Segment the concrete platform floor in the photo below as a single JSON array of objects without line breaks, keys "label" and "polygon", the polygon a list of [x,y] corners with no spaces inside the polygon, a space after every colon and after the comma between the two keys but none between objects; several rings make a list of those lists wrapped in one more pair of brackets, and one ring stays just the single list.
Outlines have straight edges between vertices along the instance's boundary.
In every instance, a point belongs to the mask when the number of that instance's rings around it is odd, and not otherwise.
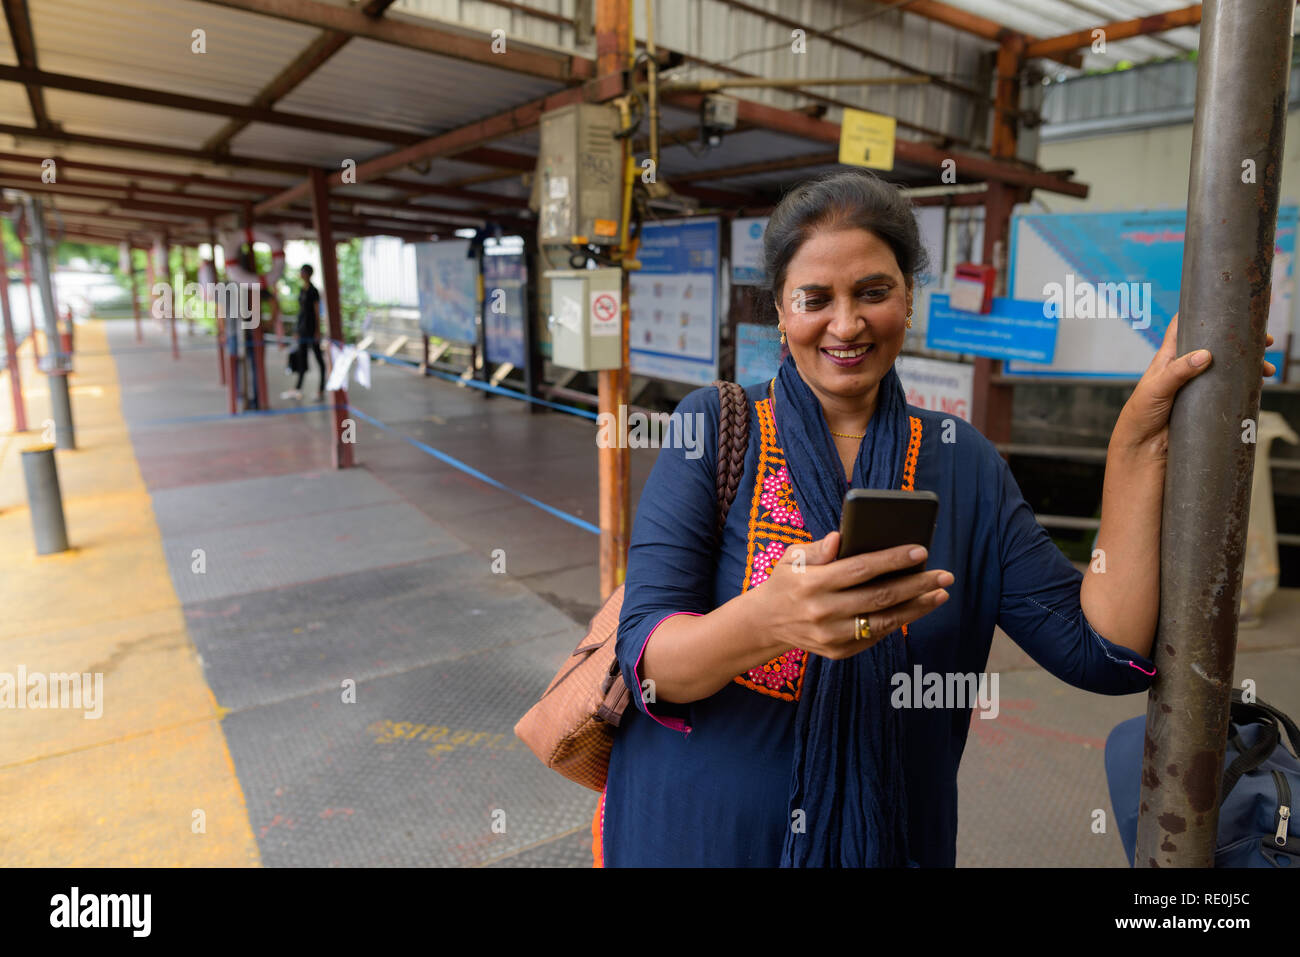
[{"label": "concrete platform floor", "polygon": [[[559,413],[530,414],[525,404],[417,375],[407,367],[375,365],[373,389],[351,388],[358,421],[355,470],[329,468],[329,412],[312,404],[316,370],[306,377],[307,401],[284,400],[283,351],[270,350],[271,413],[227,417],[212,338],[181,334],[182,359],[173,361],[165,331],[150,321],[141,345],[127,322],[83,326],[73,396],[82,448],[58,455],[75,553],[39,560],[32,554],[15,438],[0,438],[0,608],[13,609],[0,626],[0,671],[105,671],[104,722],[86,721],[53,711],[9,713],[0,725],[0,864],[134,864],[217,863],[277,866],[589,866],[594,795],[544,769],[510,731],[571,649],[598,602],[594,423]],[[974,718],[960,776],[959,865],[1125,866],[1118,835],[1092,833],[1093,809],[1110,810],[1101,751],[1110,728],[1145,709],[1145,697],[1096,697],[1061,684],[999,633],[988,668],[1000,672],[1001,714],[992,722]],[[1300,717],[1300,591],[1277,594],[1264,627],[1241,634],[1236,678],[1255,677],[1260,696]],[[633,502],[653,464],[654,451],[632,451]],[[43,379],[28,371],[29,418],[40,423]],[[199,809],[209,822],[205,837],[193,831]]]}]

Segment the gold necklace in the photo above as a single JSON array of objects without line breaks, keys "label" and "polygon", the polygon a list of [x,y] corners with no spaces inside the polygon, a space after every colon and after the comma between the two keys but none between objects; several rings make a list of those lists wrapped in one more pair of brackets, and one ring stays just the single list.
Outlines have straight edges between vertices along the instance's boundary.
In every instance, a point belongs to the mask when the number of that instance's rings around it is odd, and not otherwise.
[{"label": "gold necklace", "polygon": [[[861,440],[865,437],[865,433],[861,435],[854,435],[837,432],[834,430],[830,430],[832,434],[840,437],[857,440]],[[774,403],[774,391],[775,377],[769,382],[769,396]]]}]

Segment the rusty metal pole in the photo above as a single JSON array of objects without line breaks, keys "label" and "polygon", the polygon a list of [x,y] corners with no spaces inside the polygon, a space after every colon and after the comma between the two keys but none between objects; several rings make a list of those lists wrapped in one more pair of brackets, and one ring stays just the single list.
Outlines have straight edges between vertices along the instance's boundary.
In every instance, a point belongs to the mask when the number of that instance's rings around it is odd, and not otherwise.
[{"label": "rusty metal pole", "polygon": [[[337,261],[329,210],[329,190],[325,171],[313,166],[310,172],[311,177],[313,217],[320,247],[321,268],[325,305],[328,315],[330,338],[342,345],[344,336],[340,306]],[[334,434],[332,443],[333,459],[336,469],[353,466],[353,444],[348,435],[356,426],[348,417],[348,401],[346,389],[342,387],[333,393],[333,424]]]},{"label": "rusty metal pole", "polygon": [[34,307],[34,300],[32,292],[32,272],[30,254],[26,236],[27,230],[25,213],[19,218],[16,232],[21,246],[24,272],[24,280],[28,309],[28,318],[35,361],[39,364],[41,356],[37,332],[37,323]]},{"label": "rusty metal pole", "polygon": [[[599,560],[601,596],[606,598],[623,582],[626,566],[629,499],[627,477],[630,452],[616,443],[614,448],[598,448],[598,509],[600,529]],[[596,0],[595,23],[597,50],[597,74],[602,76],[624,70],[630,59],[629,50],[632,42],[631,5],[624,0]],[[622,285],[624,352],[623,368],[597,372],[598,408],[600,414],[610,413],[618,419],[618,407],[627,403],[628,371],[626,355],[628,284],[625,270]]]},{"label": "rusty metal pole", "polygon": [[43,204],[40,199],[28,198],[27,208],[31,229],[38,286],[41,300],[48,347],[47,372],[52,418],[55,425],[55,438],[58,449],[76,449],[69,383],[70,365],[61,350],[57,322],[57,312],[54,300],[51,259],[52,255],[44,218]]},{"label": "rusty metal pole", "polygon": [[1249,3],[1208,0],[1203,5],[1177,353],[1206,348],[1213,354],[1212,366],[1181,389],[1172,408],[1161,534],[1161,587],[1159,624],[1153,657],[1158,673],[1149,695],[1135,864],[1142,867],[1212,867],[1216,843],[1219,795],[1228,719],[1255,448],[1253,430],[1258,415],[1290,72],[1294,0],[1253,0]]},{"label": "rusty metal pole", "polygon": [[[179,360],[180,356],[177,335],[177,308],[184,309],[183,296],[184,283],[183,278],[178,289],[172,282],[173,288],[172,302],[167,319],[170,335],[172,356],[174,360]],[[158,250],[162,256],[161,269],[165,281],[171,281],[171,246],[168,235],[164,233],[162,239],[162,244]]]},{"label": "rusty metal pole", "polygon": [[[3,321],[3,335],[6,354],[6,362],[9,374],[14,413],[15,432],[27,432],[27,426],[24,401],[22,393],[16,342],[10,304],[7,260],[2,239],[0,239],[0,321]],[[34,335],[34,327],[30,334]]]},{"label": "rusty metal pole", "polygon": [[138,271],[135,264],[134,253],[135,249],[128,244],[128,257],[130,268],[130,279],[136,342],[143,342],[140,308],[140,302],[138,286]]}]

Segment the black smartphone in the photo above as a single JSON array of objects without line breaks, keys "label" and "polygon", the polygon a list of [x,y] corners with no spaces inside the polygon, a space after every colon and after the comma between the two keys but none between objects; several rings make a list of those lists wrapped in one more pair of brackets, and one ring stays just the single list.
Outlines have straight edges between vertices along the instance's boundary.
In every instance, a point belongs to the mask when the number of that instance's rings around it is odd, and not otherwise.
[{"label": "black smartphone", "polygon": [[[937,517],[939,497],[931,491],[878,490],[859,488],[848,491],[843,504],[839,558],[911,544],[919,544],[929,550]],[[922,571],[926,564],[924,560],[915,565],[879,576],[872,581],[884,581]]]}]

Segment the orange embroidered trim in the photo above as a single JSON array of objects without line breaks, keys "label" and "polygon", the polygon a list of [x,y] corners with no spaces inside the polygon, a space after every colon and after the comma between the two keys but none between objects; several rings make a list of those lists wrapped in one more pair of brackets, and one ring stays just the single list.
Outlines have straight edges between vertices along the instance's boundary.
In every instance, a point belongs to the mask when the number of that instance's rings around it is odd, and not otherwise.
[{"label": "orange embroidered trim", "polygon": [[919,454],[922,431],[921,421],[919,417],[909,416],[911,432],[904,465],[903,478],[901,490],[914,491],[915,471]]},{"label": "orange embroidered trim", "polygon": [[[760,451],[748,524],[746,567],[742,592],[764,582],[788,545],[810,542],[813,536],[803,526],[788,483],[784,453],[777,443],[771,398],[755,402],[760,430]],[[760,693],[783,700],[794,701],[798,699],[808,657],[799,649],[793,649],[744,674],[735,676],[735,682]],[[909,415],[910,437],[904,463],[902,490],[913,491],[922,433],[921,418]],[[774,520],[778,515],[790,518],[790,522]],[[779,503],[780,509],[765,506],[765,499],[769,506]],[[908,629],[904,624],[902,630],[905,637]]]}]

